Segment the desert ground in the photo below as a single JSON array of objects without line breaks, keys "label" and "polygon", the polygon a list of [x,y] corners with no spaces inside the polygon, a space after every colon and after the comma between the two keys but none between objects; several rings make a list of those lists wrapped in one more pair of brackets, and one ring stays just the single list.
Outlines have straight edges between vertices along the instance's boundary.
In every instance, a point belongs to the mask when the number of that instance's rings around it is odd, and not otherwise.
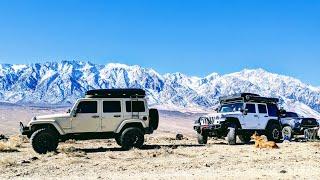
[{"label": "desert ground", "polygon": [[[253,144],[229,146],[222,140],[216,140],[210,139],[208,145],[198,145],[192,127],[192,123],[199,114],[190,114],[164,111],[160,111],[160,126],[158,131],[151,135],[147,135],[145,145],[142,149],[134,149],[127,151],[122,151],[113,140],[68,141],[59,145],[58,152],[41,155],[35,153],[32,149],[28,140],[18,135],[18,121],[26,123],[33,115],[48,114],[65,111],[65,108],[45,108],[14,106],[0,106],[0,133],[11,137],[10,141],[3,143],[9,148],[0,153],[0,179],[120,179],[235,179],[320,179],[320,142],[294,142],[278,143],[279,149],[256,149]],[[175,135],[181,132],[184,136],[184,140],[175,140]]]}]

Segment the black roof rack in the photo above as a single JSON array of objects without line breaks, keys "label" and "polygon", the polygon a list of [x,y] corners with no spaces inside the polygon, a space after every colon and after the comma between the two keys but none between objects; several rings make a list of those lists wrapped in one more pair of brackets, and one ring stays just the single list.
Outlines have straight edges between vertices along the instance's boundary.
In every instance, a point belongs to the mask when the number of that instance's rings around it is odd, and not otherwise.
[{"label": "black roof rack", "polygon": [[220,104],[230,102],[239,101],[252,102],[256,102],[273,103],[278,103],[279,101],[279,99],[277,98],[261,97],[260,95],[251,93],[238,93],[240,94],[236,94],[228,96],[221,97],[219,98]]},{"label": "black roof rack", "polygon": [[145,91],[142,89],[137,89],[131,88],[133,89],[102,89],[90,90],[86,92],[85,97],[88,98],[144,98],[146,95]]}]

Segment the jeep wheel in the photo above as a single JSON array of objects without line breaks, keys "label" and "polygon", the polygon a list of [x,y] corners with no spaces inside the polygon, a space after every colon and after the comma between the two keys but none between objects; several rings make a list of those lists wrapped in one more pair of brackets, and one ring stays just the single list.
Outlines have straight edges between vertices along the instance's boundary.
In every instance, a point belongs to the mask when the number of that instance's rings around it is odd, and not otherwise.
[{"label": "jeep wheel", "polygon": [[291,140],[292,136],[292,128],[289,126],[285,126],[284,128],[283,126],[282,133],[283,140]]},{"label": "jeep wheel", "polygon": [[268,139],[268,140],[272,141],[279,142],[281,138],[281,130],[280,125],[273,123],[275,124],[271,124],[266,130],[267,134],[266,135]]},{"label": "jeep wheel", "polygon": [[246,144],[250,142],[251,138],[250,135],[246,134],[242,134],[244,135],[240,135],[238,136],[242,143]]},{"label": "jeep wheel", "polygon": [[116,143],[120,146],[122,146],[121,143],[121,136],[119,135],[118,134],[115,138]]},{"label": "jeep wheel", "polygon": [[133,127],[132,127],[125,129],[122,133],[120,138],[121,142],[121,147],[126,150],[128,150],[134,147],[139,148],[141,148],[144,142],[144,134],[139,128]]},{"label": "jeep wheel", "polygon": [[227,140],[229,145],[235,145],[236,143],[236,139],[237,133],[236,135],[237,128],[236,124],[231,124],[228,128]]},{"label": "jeep wheel", "polygon": [[199,144],[207,144],[208,136],[205,134],[201,135],[203,134],[197,133],[197,139]]},{"label": "jeep wheel", "polygon": [[58,138],[55,132],[52,131],[48,129],[39,129],[32,134],[31,139],[31,143],[34,150],[36,152],[40,154],[44,154],[48,152],[56,151],[56,150],[58,146]]}]

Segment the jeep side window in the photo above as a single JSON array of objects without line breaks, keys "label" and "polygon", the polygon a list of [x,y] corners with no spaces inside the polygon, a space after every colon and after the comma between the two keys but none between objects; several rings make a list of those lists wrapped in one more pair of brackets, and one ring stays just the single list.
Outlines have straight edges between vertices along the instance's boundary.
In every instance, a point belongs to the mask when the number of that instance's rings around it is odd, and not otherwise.
[{"label": "jeep side window", "polygon": [[121,105],[120,101],[103,101],[103,113],[114,113],[121,112]]},{"label": "jeep side window", "polygon": [[[144,101],[132,101],[132,104],[133,112],[145,112],[145,108]],[[131,109],[131,101],[126,101],[126,112],[132,112]]]},{"label": "jeep side window", "polygon": [[247,114],[248,113],[256,113],[256,111],[255,104],[246,104],[246,108],[244,108],[248,110]]},{"label": "jeep side window", "polygon": [[258,104],[258,109],[260,114],[267,114],[267,112],[266,105],[262,104]]},{"label": "jeep side window", "polygon": [[272,117],[277,117],[278,115],[278,109],[277,105],[273,104],[267,104],[268,111],[268,115]]},{"label": "jeep side window", "polygon": [[79,113],[97,113],[97,101],[80,101],[82,102],[78,102],[80,103],[78,104],[76,112]]}]

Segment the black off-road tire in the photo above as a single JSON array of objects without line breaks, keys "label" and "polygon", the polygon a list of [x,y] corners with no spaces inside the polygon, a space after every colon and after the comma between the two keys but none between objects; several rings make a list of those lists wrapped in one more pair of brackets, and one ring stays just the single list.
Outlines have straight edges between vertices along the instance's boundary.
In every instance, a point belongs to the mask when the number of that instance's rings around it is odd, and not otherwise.
[{"label": "black off-road tire", "polygon": [[144,140],[144,134],[142,130],[136,127],[132,127],[125,129],[122,133],[120,138],[121,144],[122,149],[127,150],[128,150],[134,147],[139,148],[140,148],[143,146]]},{"label": "black off-road tire", "polygon": [[292,128],[290,126],[286,126],[282,128],[282,136],[284,140],[291,140],[292,136],[293,136],[292,132]]},{"label": "black off-road tire", "polygon": [[247,144],[251,141],[251,136],[248,134],[244,134],[242,135],[238,135],[239,138],[242,143]]},{"label": "black off-road tire", "polygon": [[208,136],[205,134],[201,135],[203,134],[197,133],[197,139],[199,144],[207,144]]},{"label": "black off-road tire", "polygon": [[122,146],[121,141],[121,136],[119,135],[118,134],[115,138],[116,143],[120,146]]},{"label": "black off-road tire", "polygon": [[237,128],[236,124],[231,124],[228,128],[227,140],[229,145],[235,145],[236,143],[237,132]]},{"label": "black off-road tire", "polygon": [[31,144],[35,152],[39,153],[40,154],[45,154],[48,152],[56,151],[59,141],[58,134],[53,131],[49,129],[39,129],[33,133],[30,139],[31,139]]},{"label": "black off-road tire", "polygon": [[279,124],[275,123],[274,123],[272,124],[271,124],[267,127],[266,132],[267,139],[270,141],[280,142],[281,138],[281,128]]},{"label": "black off-road tire", "polygon": [[159,113],[157,109],[150,109],[149,112],[149,126],[152,127],[153,130],[157,130],[159,123]]}]

